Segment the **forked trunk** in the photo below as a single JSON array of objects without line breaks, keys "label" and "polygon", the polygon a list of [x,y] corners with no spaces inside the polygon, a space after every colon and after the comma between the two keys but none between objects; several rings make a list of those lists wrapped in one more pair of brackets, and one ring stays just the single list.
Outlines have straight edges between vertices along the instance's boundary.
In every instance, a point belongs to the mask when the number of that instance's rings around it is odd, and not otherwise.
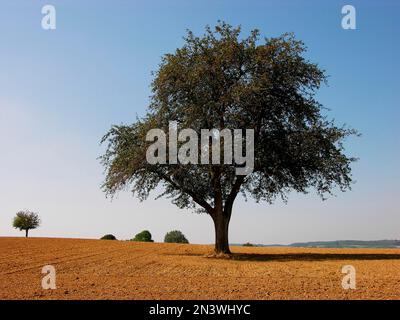
[{"label": "forked trunk", "polygon": [[215,233],[215,248],[214,250],[216,254],[229,254],[231,253],[229,247],[228,235],[228,231],[230,219],[230,215],[227,215],[220,211],[214,219]]}]

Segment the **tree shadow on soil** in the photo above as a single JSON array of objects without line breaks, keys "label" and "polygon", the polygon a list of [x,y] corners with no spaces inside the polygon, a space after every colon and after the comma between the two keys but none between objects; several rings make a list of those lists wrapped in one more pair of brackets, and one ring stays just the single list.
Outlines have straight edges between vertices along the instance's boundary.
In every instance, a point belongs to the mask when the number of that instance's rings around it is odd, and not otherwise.
[{"label": "tree shadow on soil", "polygon": [[185,254],[176,253],[167,255],[180,256],[195,256],[213,259],[224,259],[240,261],[276,261],[280,262],[297,261],[320,261],[361,260],[400,260],[400,254],[398,254],[358,253],[339,254],[333,253],[297,253],[275,254],[232,253],[231,255],[219,257],[212,255],[208,255],[192,253],[183,253]]},{"label": "tree shadow on soil", "polygon": [[237,253],[233,253],[231,258],[234,260],[247,261],[280,261],[284,262],[291,261],[317,261],[352,260],[400,260],[400,254],[380,254],[352,253],[346,254],[324,253],[298,253],[276,254],[255,254]]}]

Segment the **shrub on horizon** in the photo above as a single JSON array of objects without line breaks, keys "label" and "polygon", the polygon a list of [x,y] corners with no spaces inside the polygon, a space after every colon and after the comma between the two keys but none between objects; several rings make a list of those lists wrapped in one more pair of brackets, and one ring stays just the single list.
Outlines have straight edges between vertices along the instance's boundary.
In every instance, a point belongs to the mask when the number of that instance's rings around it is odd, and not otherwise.
[{"label": "shrub on horizon", "polygon": [[243,246],[247,247],[251,247],[256,246],[254,244],[247,242],[248,243],[244,243]]},{"label": "shrub on horizon", "polygon": [[145,242],[153,242],[155,241],[151,239],[152,237],[151,233],[147,230],[145,230],[141,232],[135,235],[135,236],[132,240],[132,241]]},{"label": "shrub on horizon", "polygon": [[107,234],[105,235],[99,239],[103,240],[117,240],[117,239],[114,235],[110,234]]},{"label": "shrub on horizon", "polygon": [[164,242],[167,243],[189,243],[189,242],[181,231],[177,230],[174,230],[169,232],[165,235]]}]

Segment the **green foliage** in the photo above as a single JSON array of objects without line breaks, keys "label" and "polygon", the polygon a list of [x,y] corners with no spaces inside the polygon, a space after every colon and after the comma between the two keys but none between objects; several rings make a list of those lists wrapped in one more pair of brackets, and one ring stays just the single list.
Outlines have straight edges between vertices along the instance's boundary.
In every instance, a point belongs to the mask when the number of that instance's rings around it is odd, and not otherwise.
[{"label": "green foliage", "polygon": [[[108,148],[101,161],[108,172],[103,187],[107,193],[112,194],[130,185],[140,199],[144,199],[161,182],[165,188],[165,195],[170,196],[175,204],[182,208],[198,205],[212,215],[217,201],[225,202],[230,209],[232,199],[240,190],[258,200],[265,200],[271,202],[278,196],[286,198],[286,194],[292,190],[306,193],[309,187],[315,187],[320,194],[330,193],[336,185],[343,190],[349,188],[351,181],[349,164],[355,159],[346,157],[343,152],[343,139],[356,132],[336,126],[321,114],[322,106],[315,99],[315,92],[326,79],[324,71],[303,57],[306,48],[303,42],[296,40],[293,34],[285,34],[280,37],[267,39],[259,44],[259,30],[254,30],[248,38],[239,39],[240,29],[221,23],[213,31],[207,27],[204,37],[195,37],[190,31],[185,39],[186,43],[172,54],[165,55],[152,83],[153,97],[147,116],[131,125],[114,126],[102,140],[108,142]],[[168,133],[169,121],[177,121],[180,127],[193,129],[199,132],[204,128],[240,128],[255,129],[255,167],[253,173],[245,177],[235,175],[235,164],[213,165],[185,165],[179,164],[151,165],[146,162],[146,151],[149,144],[145,138],[149,129],[159,128]]]},{"label": "green foliage", "polygon": [[147,242],[155,242],[151,239],[152,237],[151,233],[147,230],[145,230],[141,232],[135,235],[135,236],[132,240],[132,241]]},{"label": "green foliage", "polygon": [[169,243],[189,243],[189,242],[181,231],[176,230],[168,232],[165,236],[164,241],[164,242]]},{"label": "green foliage", "polygon": [[13,220],[13,227],[20,230],[25,230],[26,232],[26,237],[28,236],[28,232],[30,229],[34,229],[40,226],[40,219],[37,213],[32,212],[27,210],[23,211],[21,211],[17,213]]},{"label": "green foliage", "polygon": [[107,234],[105,235],[100,239],[103,240],[117,240],[115,236],[111,234]]}]

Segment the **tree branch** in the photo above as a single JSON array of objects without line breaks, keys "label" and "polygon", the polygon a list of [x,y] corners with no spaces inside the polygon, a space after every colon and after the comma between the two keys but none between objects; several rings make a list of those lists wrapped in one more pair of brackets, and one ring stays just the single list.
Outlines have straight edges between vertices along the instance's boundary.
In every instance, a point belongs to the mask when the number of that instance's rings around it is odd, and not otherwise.
[{"label": "tree branch", "polygon": [[196,193],[179,185],[172,180],[168,175],[159,172],[155,172],[158,174],[165,180],[172,185],[177,189],[187,194],[192,197],[192,198],[196,203],[202,207],[211,215],[213,214],[214,208],[206,201],[198,197],[197,197]]},{"label": "tree branch", "polygon": [[235,181],[233,185],[230,193],[227,198],[227,199],[225,202],[224,213],[230,215],[233,205],[235,199],[240,190],[240,188],[243,183],[245,179],[245,176],[237,176]]}]

